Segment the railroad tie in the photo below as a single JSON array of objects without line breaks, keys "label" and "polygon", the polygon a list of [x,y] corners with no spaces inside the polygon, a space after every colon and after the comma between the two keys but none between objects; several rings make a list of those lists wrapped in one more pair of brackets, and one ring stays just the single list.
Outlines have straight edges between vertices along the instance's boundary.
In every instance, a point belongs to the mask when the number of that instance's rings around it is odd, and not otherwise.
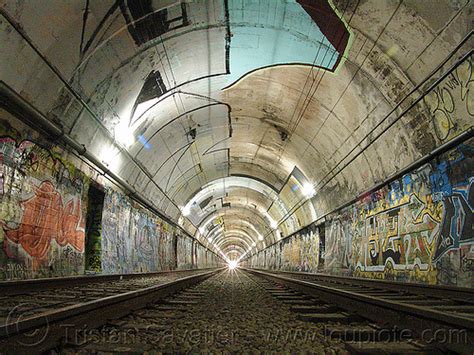
[{"label": "railroad tie", "polygon": [[377,342],[373,343],[357,342],[346,342],[346,349],[352,354],[432,354],[434,349],[427,348],[413,343],[409,341],[399,341],[395,342]]},{"label": "railroad tie", "polygon": [[315,322],[323,322],[325,323],[330,322],[345,323],[349,323],[353,321],[353,317],[349,314],[344,312],[339,312],[337,313],[301,313],[297,315],[297,318],[304,321]]}]

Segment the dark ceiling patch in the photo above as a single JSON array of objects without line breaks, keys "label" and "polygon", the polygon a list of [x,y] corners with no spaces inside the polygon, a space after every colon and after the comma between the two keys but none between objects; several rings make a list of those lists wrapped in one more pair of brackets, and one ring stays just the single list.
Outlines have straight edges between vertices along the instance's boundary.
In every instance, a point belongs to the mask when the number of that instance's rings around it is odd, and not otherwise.
[{"label": "dark ceiling patch", "polygon": [[161,96],[168,91],[164,83],[160,71],[152,71],[147,77],[138,97],[135,105],[139,105],[139,104]]},{"label": "dark ceiling patch", "polygon": [[[184,2],[174,6],[157,11],[153,6],[152,0],[127,0],[127,6],[120,6],[124,17],[128,25],[129,31],[137,45],[141,45],[170,31],[182,27],[187,26],[189,22],[187,17],[186,6]],[[172,17],[176,12],[177,16]]]},{"label": "dark ceiling patch", "polygon": [[327,0],[296,0],[310,16],[317,25],[321,31],[340,55],[339,58],[342,56],[347,46],[350,34],[342,20],[338,16]]},{"label": "dark ceiling patch", "polygon": [[204,210],[208,204],[212,201],[213,197],[214,196],[211,196],[205,199],[201,202],[200,201],[199,205],[202,210]]},{"label": "dark ceiling patch", "polygon": [[187,15],[186,4],[182,2],[159,11],[153,7],[153,0],[116,0],[111,6],[92,32],[86,43],[85,33],[88,20],[89,6],[89,0],[86,4],[83,17],[83,28],[82,28],[80,49],[82,57],[90,49],[92,49],[94,41],[98,44],[97,39],[100,38],[100,32],[107,28],[107,24],[114,19],[115,14],[118,8],[127,24],[127,28],[135,43],[139,46],[170,31],[190,25]]}]

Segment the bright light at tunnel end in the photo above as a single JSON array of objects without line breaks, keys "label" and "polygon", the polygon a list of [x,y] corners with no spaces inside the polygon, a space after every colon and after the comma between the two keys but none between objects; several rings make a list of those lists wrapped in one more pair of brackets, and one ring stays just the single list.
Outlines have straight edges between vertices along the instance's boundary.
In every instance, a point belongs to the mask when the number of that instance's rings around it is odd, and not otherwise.
[{"label": "bright light at tunnel end", "polygon": [[231,260],[229,261],[228,262],[228,267],[230,270],[234,270],[236,267],[237,269],[238,263],[236,260]]}]

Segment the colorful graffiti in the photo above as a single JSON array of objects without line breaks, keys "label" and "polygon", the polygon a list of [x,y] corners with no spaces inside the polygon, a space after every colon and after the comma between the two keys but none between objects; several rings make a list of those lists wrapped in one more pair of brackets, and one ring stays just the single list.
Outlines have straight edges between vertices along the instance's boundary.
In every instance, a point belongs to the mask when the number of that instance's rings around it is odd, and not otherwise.
[{"label": "colorful graffiti", "polygon": [[[5,134],[0,140],[0,279],[18,279],[75,275],[84,273],[87,267],[87,272],[126,273],[193,268],[199,257],[193,255],[193,238],[176,235],[176,228],[170,225],[132,201],[121,193],[107,187],[104,193],[90,186],[90,179],[62,157],[65,153],[58,147],[49,148],[32,141],[13,138],[22,136],[5,121],[0,121],[0,132]],[[205,268],[217,264],[217,256],[199,245],[200,265]],[[88,235],[86,239],[86,216],[88,216]]]},{"label": "colorful graffiti", "polygon": [[132,201],[127,197],[120,193],[111,189],[106,189],[102,219],[102,271],[105,273],[127,273],[157,271],[161,269],[158,259],[159,241],[161,233],[159,224],[157,219],[142,208],[133,205]]},{"label": "colorful graffiti", "polygon": [[203,246],[196,244],[193,257],[193,239],[184,235],[177,234],[176,227],[170,225],[148,211],[132,202],[129,198],[118,192],[111,189],[106,189],[106,193],[102,218],[102,269],[104,273],[128,273],[161,271],[179,269],[189,269],[195,267],[208,267],[218,264],[215,255],[208,256],[207,251]]},{"label": "colorful graffiti", "polygon": [[[472,188],[473,180],[473,148],[472,143],[461,145],[437,161],[427,164],[376,192],[362,199],[354,205],[338,213],[327,223],[326,230],[328,245],[325,256],[327,262],[326,271],[339,274],[352,274],[357,276],[429,283],[454,284],[461,286],[472,286],[473,270],[471,266],[474,257],[473,210],[474,202]],[[444,277],[446,273],[452,273],[456,270],[456,277]]]},{"label": "colorful graffiti", "polygon": [[[281,270],[294,271],[316,272],[318,268],[319,242],[319,235],[316,229],[316,232],[312,231],[313,230],[302,232],[304,233],[294,235],[282,241],[281,246],[281,258],[279,267]],[[276,259],[276,255],[272,254],[271,259]],[[277,268],[274,261],[269,263],[276,266],[273,268]]]},{"label": "colorful graffiti", "polygon": [[[422,282],[432,284],[444,284],[471,287],[474,283],[474,224],[473,220],[474,200],[474,140],[471,140],[386,186],[360,199],[354,204],[329,216],[323,225],[325,236],[324,265],[318,265],[319,244],[318,227],[314,227],[315,233],[312,237],[306,233],[291,236],[253,256],[249,262],[252,267],[313,272],[322,267],[325,273],[410,282]],[[274,263],[278,258],[278,251],[281,255],[281,263]]]},{"label": "colorful graffiti", "polygon": [[[8,241],[21,245],[23,249],[33,260],[33,268],[37,269],[39,263],[43,262],[48,255],[51,245],[53,239],[61,246],[70,245],[81,254],[84,250],[84,229],[85,225],[82,212],[80,199],[70,200],[63,208],[62,198],[51,182],[45,181],[38,187],[34,186],[35,194],[33,198],[20,202],[23,212],[21,221],[18,228],[5,231],[5,235]],[[9,243],[6,243],[6,252],[9,257],[14,257],[14,252],[9,251]]]},{"label": "colorful graffiti", "polygon": [[88,179],[70,164],[59,158],[59,154],[28,140],[17,142],[13,137],[2,137],[0,141],[0,169],[2,177],[0,221],[0,240],[3,246],[0,256],[0,267],[3,272],[3,279],[66,275],[83,273],[84,263],[85,222]]}]

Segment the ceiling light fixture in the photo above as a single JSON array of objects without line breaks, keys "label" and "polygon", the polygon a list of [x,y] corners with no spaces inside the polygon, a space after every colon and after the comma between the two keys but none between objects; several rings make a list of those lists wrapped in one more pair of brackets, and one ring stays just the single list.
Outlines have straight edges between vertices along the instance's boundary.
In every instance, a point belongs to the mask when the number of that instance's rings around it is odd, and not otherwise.
[{"label": "ceiling light fixture", "polygon": [[124,121],[121,122],[115,126],[114,131],[115,140],[127,148],[132,145],[135,141],[135,137],[134,137],[132,128]]},{"label": "ceiling light fixture", "polygon": [[312,184],[308,183],[304,183],[302,191],[303,193],[306,197],[310,198],[314,196],[316,191],[315,190]]},{"label": "ceiling light fixture", "polygon": [[116,158],[119,153],[119,151],[116,146],[112,145],[104,145],[100,154],[100,156],[102,163],[106,165],[110,168],[116,160]]},{"label": "ceiling light fixture", "polygon": [[191,209],[189,205],[185,205],[187,206],[181,207],[181,211],[184,217],[185,216],[189,216],[191,212]]}]

